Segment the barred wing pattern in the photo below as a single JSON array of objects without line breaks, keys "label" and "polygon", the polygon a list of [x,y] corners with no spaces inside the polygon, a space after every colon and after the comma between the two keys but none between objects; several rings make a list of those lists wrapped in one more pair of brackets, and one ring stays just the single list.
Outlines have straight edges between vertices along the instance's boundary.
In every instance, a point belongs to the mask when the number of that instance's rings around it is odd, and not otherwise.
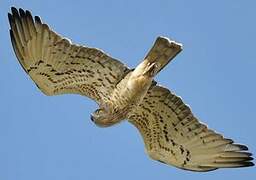
[{"label": "barred wing pattern", "polygon": [[20,63],[24,69],[30,76],[40,89],[47,95],[54,95],[66,93],[74,93],[87,96],[95,100],[99,103],[105,102],[115,87],[116,83],[122,79],[122,78],[129,70],[125,65],[109,56],[100,50],[95,48],[91,48],[72,44],[69,40],[62,37],[50,29],[46,24],[42,23],[39,17],[37,16],[33,19],[30,12],[20,9],[12,8],[12,14],[8,13],[9,20],[11,27],[10,34],[13,47],[17,57]]},{"label": "barred wing pattern", "polygon": [[[111,101],[110,97],[118,82],[123,79],[130,70],[125,65],[98,49],[73,44],[67,39],[62,37],[53,31],[36,16],[34,19],[29,11],[25,11],[21,9],[11,8],[12,12],[8,14],[10,24],[11,28],[10,33],[12,44],[16,55],[21,65],[40,89],[47,95],[56,95],[66,93],[73,93],[87,96],[96,101],[100,105]],[[211,130],[205,125],[199,122],[193,114],[188,106],[184,104],[182,100],[167,89],[156,85],[154,80],[152,85],[148,91],[141,104],[127,114],[129,121],[138,128],[144,140],[147,151],[150,157],[161,162],[175,166],[184,169],[196,171],[208,171],[220,168],[243,167],[255,165],[250,161],[253,159],[246,146],[238,144],[234,144],[232,140],[227,139]],[[165,49],[161,40],[165,38],[160,38],[155,42],[161,42],[155,44],[146,59],[158,60],[158,63],[163,63],[159,71],[168,63],[165,56],[167,54],[160,52]],[[176,53],[172,52],[173,58],[181,49]],[[157,57],[158,53],[162,56]]]},{"label": "barred wing pattern", "polygon": [[251,166],[254,164],[249,160],[252,160],[251,154],[243,151],[249,150],[245,145],[233,144],[233,141],[225,138],[221,135],[216,133],[212,130],[208,129],[207,126],[199,122],[193,114],[188,106],[184,104],[180,97],[178,97],[165,88],[158,86],[153,86],[148,92],[137,109],[130,113],[128,118],[130,122],[138,128],[144,140],[146,149],[150,157],[161,162],[184,169],[195,171],[207,171],[214,170],[218,168],[235,167],[242,167]]}]

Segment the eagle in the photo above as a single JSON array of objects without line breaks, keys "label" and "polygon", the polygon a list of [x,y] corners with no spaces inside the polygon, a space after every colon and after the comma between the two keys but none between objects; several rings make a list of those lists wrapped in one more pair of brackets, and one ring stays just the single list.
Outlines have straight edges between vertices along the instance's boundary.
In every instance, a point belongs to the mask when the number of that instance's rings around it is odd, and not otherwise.
[{"label": "eagle", "polygon": [[14,51],[19,62],[25,71],[44,94],[50,96],[64,94],[77,94],[88,97],[97,102],[99,108],[91,114],[91,119],[98,127],[108,127],[126,120],[135,126],[139,131],[144,141],[146,152],[154,160],[186,170],[197,171],[209,171],[224,168],[246,167],[254,165],[252,155],[248,150],[247,146],[235,143],[230,139],[224,137],[220,134],[210,129],[196,118],[191,111],[190,107],[184,103],[180,97],[176,95],[171,91],[157,83],[154,78],[176,55],[182,51],[182,44],[176,42],[165,37],[158,36],[153,46],[145,57],[135,69],[130,69],[120,61],[112,57],[99,49],[75,44],[68,39],[56,33],[46,24],[42,22],[39,16],[32,16],[30,11],[11,7],[11,11],[8,15],[10,26],[10,37]]}]

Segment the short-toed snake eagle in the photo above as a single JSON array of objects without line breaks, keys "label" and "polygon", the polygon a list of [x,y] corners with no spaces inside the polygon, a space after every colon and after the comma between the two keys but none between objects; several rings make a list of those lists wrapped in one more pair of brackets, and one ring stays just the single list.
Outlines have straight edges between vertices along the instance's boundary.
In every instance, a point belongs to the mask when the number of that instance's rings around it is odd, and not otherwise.
[{"label": "short-toed snake eagle", "polygon": [[33,17],[29,11],[19,10],[13,7],[8,15],[11,28],[10,33],[11,41],[16,55],[21,65],[42,92],[47,95],[55,95],[67,93],[74,93],[89,97],[97,102],[100,108],[91,115],[91,118],[98,126],[107,127],[126,119],[136,127],[137,127],[143,138],[148,155],[152,158],[161,162],[175,166],[183,169],[197,171],[208,171],[220,168],[246,167],[253,165],[252,161],[251,153],[247,152],[247,147],[239,144],[234,144],[232,140],[224,138],[223,136],[207,128],[207,126],[199,122],[197,118],[193,115],[189,107],[177,96],[165,87],[159,86],[153,78],[159,72],[182,50],[182,45],[163,37],[158,37],[153,46],[144,59],[135,69],[130,69],[121,62],[111,57],[99,49],[74,44],[69,40],[64,38],[49,28],[47,24],[43,23],[38,16]]}]

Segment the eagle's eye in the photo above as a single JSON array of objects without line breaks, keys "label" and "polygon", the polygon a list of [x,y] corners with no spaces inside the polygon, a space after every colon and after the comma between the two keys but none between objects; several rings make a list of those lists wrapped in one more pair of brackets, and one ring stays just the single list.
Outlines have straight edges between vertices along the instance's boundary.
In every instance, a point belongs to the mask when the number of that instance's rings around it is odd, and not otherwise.
[{"label": "eagle's eye", "polygon": [[98,109],[93,113],[100,116],[104,111],[103,109]]},{"label": "eagle's eye", "polygon": [[91,114],[90,119],[94,122],[101,118],[105,111],[102,109],[97,109],[96,111]]}]

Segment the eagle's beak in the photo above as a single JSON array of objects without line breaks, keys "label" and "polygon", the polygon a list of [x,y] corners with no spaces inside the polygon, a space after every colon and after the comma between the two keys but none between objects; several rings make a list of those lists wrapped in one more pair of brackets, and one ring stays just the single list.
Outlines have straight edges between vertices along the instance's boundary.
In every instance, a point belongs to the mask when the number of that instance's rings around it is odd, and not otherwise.
[{"label": "eagle's beak", "polygon": [[94,121],[94,117],[91,113],[90,118],[93,123],[95,120]]}]

